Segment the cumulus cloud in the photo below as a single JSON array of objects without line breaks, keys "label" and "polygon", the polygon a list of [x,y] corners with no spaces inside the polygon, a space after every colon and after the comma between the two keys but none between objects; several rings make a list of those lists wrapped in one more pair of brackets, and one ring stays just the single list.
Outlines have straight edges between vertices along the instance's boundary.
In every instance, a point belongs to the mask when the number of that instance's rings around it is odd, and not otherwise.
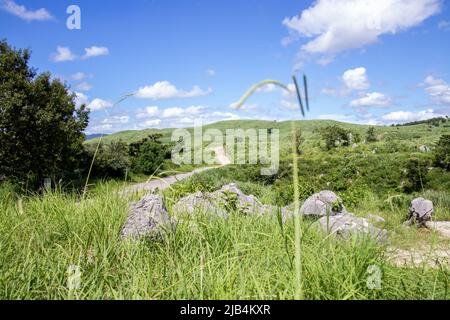
[{"label": "cumulus cloud", "polygon": [[158,127],[161,123],[162,122],[161,119],[152,119],[154,120],[149,120],[145,121],[145,126],[150,127]]},{"label": "cumulus cloud", "polygon": [[445,80],[436,78],[432,76],[427,76],[424,81],[425,90],[431,97],[435,103],[443,105],[450,105],[450,86]]},{"label": "cumulus cloud", "polygon": [[369,88],[370,86],[369,80],[367,75],[366,68],[362,67],[357,68],[348,70],[342,75],[342,79],[346,87],[350,90],[365,90]]},{"label": "cumulus cloud", "polygon": [[0,0],[0,8],[7,12],[16,16],[28,22],[35,21],[45,21],[54,19],[50,12],[43,8],[36,10],[31,10],[22,5],[17,4],[14,0]]},{"label": "cumulus cloud", "polygon": [[382,116],[382,120],[392,123],[396,123],[409,122],[427,120],[432,118],[444,116],[444,115],[436,112],[432,109],[427,109],[429,110],[418,111],[420,112],[404,111],[397,111],[386,114]]},{"label": "cumulus cloud", "polygon": [[78,73],[75,73],[71,75],[71,79],[76,81],[80,81],[88,77],[87,76],[85,73],[81,72],[76,72]]},{"label": "cumulus cloud", "polygon": [[207,75],[211,77],[217,76],[216,75],[216,71],[213,69],[210,69],[206,70]]},{"label": "cumulus cloud", "polygon": [[165,109],[162,114],[163,118],[179,118],[184,117],[187,115],[197,115],[201,113],[201,111],[205,108],[202,106],[191,106],[187,108],[178,108],[180,107],[169,108]]},{"label": "cumulus cloud", "polygon": [[96,111],[104,110],[113,106],[113,103],[99,98],[96,98],[89,103],[87,107],[89,110],[93,112]]},{"label": "cumulus cloud", "polygon": [[149,86],[145,86],[140,88],[135,95],[138,98],[150,99],[155,100],[159,100],[179,98],[189,98],[208,95],[213,91],[209,88],[207,91],[203,90],[198,86],[194,86],[191,90],[187,91],[181,90],[169,82],[167,81],[159,81],[154,84]]},{"label": "cumulus cloud", "polygon": [[57,48],[57,52],[51,55],[51,60],[55,62],[58,62],[71,61],[75,60],[77,57],[76,55],[72,53],[69,47],[65,47],[59,46]]},{"label": "cumulus cloud", "polygon": [[391,106],[393,100],[382,93],[376,92],[372,92],[374,93],[368,93],[364,94],[361,98],[356,99],[350,102],[350,106],[355,107],[387,107]]},{"label": "cumulus cloud", "polygon": [[87,59],[100,56],[104,56],[109,54],[109,50],[107,47],[103,47],[93,46],[89,48],[85,48],[85,53],[82,58],[85,59]]},{"label": "cumulus cloud", "polygon": [[75,95],[75,105],[78,107],[84,104],[87,105],[89,101],[88,96],[80,92],[75,92],[77,91],[73,92]]},{"label": "cumulus cloud", "polygon": [[295,101],[292,101],[283,99],[282,101],[281,99],[281,106],[290,110],[299,110],[299,102]]},{"label": "cumulus cloud", "polygon": [[288,29],[290,36],[282,42],[287,44],[301,37],[310,39],[307,43],[301,46],[299,56],[303,58],[318,54],[318,60],[330,62],[336,54],[347,50],[360,48],[378,41],[381,35],[388,34],[395,34],[419,25],[428,18],[440,12],[443,0],[322,0],[318,0],[310,7],[297,16],[283,19],[283,23]]},{"label": "cumulus cloud", "polygon": [[159,114],[159,110],[158,106],[150,106],[148,107],[147,107],[143,110],[139,110],[137,114],[136,115],[137,118],[144,118],[151,117],[155,116]]},{"label": "cumulus cloud", "polygon": [[129,121],[129,116],[113,116],[111,117],[106,118],[101,122],[104,124],[127,124]]},{"label": "cumulus cloud", "polygon": [[89,91],[91,90],[93,86],[90,83],[86,82],[82,82],[77,85],[76,84],[76,89],[80,91]]}]

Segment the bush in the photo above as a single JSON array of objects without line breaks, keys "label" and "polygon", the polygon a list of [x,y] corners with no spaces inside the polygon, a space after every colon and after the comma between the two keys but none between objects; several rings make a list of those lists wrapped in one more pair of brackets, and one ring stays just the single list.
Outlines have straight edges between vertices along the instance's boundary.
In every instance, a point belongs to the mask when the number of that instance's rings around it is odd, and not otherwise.
[{"label": "bush", "polygon": [[325,141],[327,151],[340,146],[348,146],[352,143],[358,143],[361,139],[359,134],[335,125],[329,126],[320,129],[320,133],[322,137]]},{"label": "bush", "polygon": [[[101,178],[124,178],[127,172],[131,167],[131,162],[128,153],[128,146],[120,141],[118,142],[112,142],[107,145],[100,145],[94,162],[91,174],[92,177]],[[97,145],[89,145],[86,147],[85,158],[86,168],[89,167],[94,156]]]},{"label": "bush", "polygon": [[430,161],[427,160],[429,159],[412,158],[406,163],[406,180],[404,186],[404,191],[410,193],[416,191],[424,190],[425,185],[429,182],[428,171],[428,166],[430,165]]},{"label": "bush", "polygon": [[370,127],[367,132],[366,139],[367,142],[372,143],[370,142],[375,142],[377,141],[377,137],[376,134],[375,129],[374,127]]},{"label": "bush", "polygon": [[434,150],[434,165],[438,167],[442,168],[448,171],[450,171],[450,135],[442,135]]}]

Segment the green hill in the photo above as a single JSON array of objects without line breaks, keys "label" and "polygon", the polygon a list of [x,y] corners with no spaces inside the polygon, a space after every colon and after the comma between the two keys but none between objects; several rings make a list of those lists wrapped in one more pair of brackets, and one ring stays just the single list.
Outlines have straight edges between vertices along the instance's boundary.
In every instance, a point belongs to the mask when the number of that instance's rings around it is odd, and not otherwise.
[{"label": "green hill", "polygon": [[[437,126],[431,126],[428,124],[417,124],[417,125],[393,127],[394,126],[376,126],[377,135],[384,139],[396,140],[409,145],[429,145],[434,144],[439,138],[441,134],[450,134],[450,128],[448,124]],[[267,129],[271,128],[280,130],[280,139],[283,145],[290,141],[289,137],[291,133],[291,121],[278,122],[274,121],[248,120],[234,120],[232,121],[224,121],[211,124],[204,126],[202,130],[213,129],[218,129],[224,132],[228,129]],[[308,146],[316,144],[320,138],[316,131],[321,128],[332,125],[336,125],[360,134],[364,137],[370,125],[361,125],[328,120],[302,120],[297,122],[297,127],[301,129],[303,136],[306,140],[305,144]],[[172,133],[174,129],[169,128],[167,129],[148,129],[137,131],[125,131],[112,134],[102,138],[102,143],[108,143],[120,140],[127,143],[131,143],[139,141],[146,137],[150,134],[159,133],[163,135],[162,141],[166,143],[170,142]],[[99,138],[86,141],[87,144],[93,144],[98,143]],[[192,132],[194,128],[186,128]]]}]

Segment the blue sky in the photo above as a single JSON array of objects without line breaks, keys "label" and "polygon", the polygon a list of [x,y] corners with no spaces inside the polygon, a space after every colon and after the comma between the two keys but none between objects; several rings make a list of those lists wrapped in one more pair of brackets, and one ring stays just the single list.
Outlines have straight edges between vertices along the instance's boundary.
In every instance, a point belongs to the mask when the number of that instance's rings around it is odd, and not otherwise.
[{"label": "blue sky", "polygon": [[[294,96],[268,85],[250,98],[241,110],[234,109],[233,105],[250,86],[264,79],[275,79],[290,85],[292,72],[308,74],[312,109],[307,119],[332,119],[357,123],[386,124],[418,120],[450,114],[450,7],[444,0],[327,0],[311,1],[289,0],[198,0],[64,1],[44,0],[40,1],[0,0],[0,37],[19,48],[30,47],[33,52],[31,64],[41,72],[48,71],[65,81],[78,96],[78,103],[86,103],[91,110],[91,122],[87,133],[108,133],[130,129],[192,126],[195,120],[210,122],[231,119],[262,119],[281,120],[300,118]],[[69,16],[66,11],[70,5],[77,5],[81,12],[81,29],[70,30],[65,23]],[[136,94],[115,106],[115,102],[128,92]]]}]

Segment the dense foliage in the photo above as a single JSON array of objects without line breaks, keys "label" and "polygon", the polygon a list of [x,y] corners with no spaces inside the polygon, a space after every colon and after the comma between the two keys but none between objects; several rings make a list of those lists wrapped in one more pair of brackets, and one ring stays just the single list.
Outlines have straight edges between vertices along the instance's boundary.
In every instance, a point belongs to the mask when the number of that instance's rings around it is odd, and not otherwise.
[{"label": "dense foliage", "polygon": [[60,80],[51,78],[50,73],[37,74],[35,70],[28,66],[30,55],[30,50],[17,50],[8,45],[7,41],[0,41],[0,179],[12,180],[32,188],[38,187],[47,176],[56,180],[76,174],[79,167],[85,137],[83,131],[88,125],[88,112],[84,106],[77,108],[74,101],[74,96]]},{"label": "dense foliage", "polygon": [[435,160],[434,162],[436,166],[444,169],[448,171],[450,171],[450,135],[443,135],[440,139],[436,146],[435,151],[434,149]]},{"label": "dense foliage", "polygon": [[355,133],[350,130],[348,130],[336,125],[331,125],[333,126],[328,126],[319,130],[322,137],[325,141],[326,149],[329,150],[341,146],[349,146],[353,143],[357,143],[361,141],[359,133]]}]

